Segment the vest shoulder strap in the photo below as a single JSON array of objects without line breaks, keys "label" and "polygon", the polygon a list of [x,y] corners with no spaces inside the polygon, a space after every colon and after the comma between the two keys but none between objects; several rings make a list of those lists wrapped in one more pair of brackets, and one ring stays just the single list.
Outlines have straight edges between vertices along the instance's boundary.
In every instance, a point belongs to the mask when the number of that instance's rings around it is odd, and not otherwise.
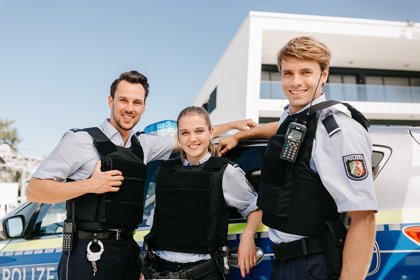
[{"label": "vest shoulder strap", "polygon": [[[350,112],[351,113],[351,117],[365,128],[365,130],[368,130],[369,123],[368,121],[362,113],[348,103],[338,101],[334,100],[328,100],[323,102],[322,102],[315,105],[311,107],[311,111],[315,112],[335,105],[340,104],[344,105]],[[330,120],[326,122],[331,122]]]},{"label": "vest shoulder strap", "polygon": [[170,172],[175,171],[177,167],[180,163],[179,159],[177,158],[175,159],[171,159],[162,161],[162,162],[159,168],[159,172],[167,173]]},{"label": "vest shoulder strap", "polygon": [[102,159],[103,158],[113,152],[117,151],[116,147],[104,133],[97,127],[89,127],[91,128],[87,128],[74,130],[71,130],[75,132],[81,131],[85,131],[89,133],[93,139],[94,144],[98,151]]},{"label": "vest shoulder strap", "polygon": [[136,132],[131,138],[131,142],[132,150],[135,155],[140,158],[143,163],[144,160],[144,154],[143,149],[137,137],[142,133],[137,134]]},{"label": "vest shoulder strap", "polygon": [[224,157],[210,157],[208,161],[205,163],[204,168],[204,169],[211,170],[217,170],[221,168],[229,162],[229,159]]}]

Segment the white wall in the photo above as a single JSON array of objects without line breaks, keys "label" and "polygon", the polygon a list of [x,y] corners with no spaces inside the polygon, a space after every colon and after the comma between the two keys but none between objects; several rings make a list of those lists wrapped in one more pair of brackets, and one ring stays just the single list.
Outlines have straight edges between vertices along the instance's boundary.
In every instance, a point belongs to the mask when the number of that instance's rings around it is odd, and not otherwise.
[{"label": "white wall", "polygon": [[242,25],[208,79],[193,102],[194,105],[199,106],[207,102],[210,95],[216,86],[217,88],[217,99],[216,108],[211,114],[212,123],[217,124],[231,120],[244,118],[246,105],[246,86],[248,63],[248,48],[249,18]]}]

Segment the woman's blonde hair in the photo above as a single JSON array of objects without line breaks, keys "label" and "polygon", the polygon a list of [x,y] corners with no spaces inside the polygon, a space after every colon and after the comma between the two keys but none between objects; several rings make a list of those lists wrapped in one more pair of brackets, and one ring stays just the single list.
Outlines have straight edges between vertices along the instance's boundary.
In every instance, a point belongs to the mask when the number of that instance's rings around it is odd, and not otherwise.
[{"label": "woman's blonde hair", "polygon": [[[186,116],[197,115],[202,116],[205,121],[210,132],[212,127],[210,117],[207,111],[202,107],[192,106],[191,106],[184,108],[179,114],[177,120],[177,128],[178,126],[177,133],[178,138],[179,136],[179,123],[181,118]],[[213,157],[215,154],[215,147],[211,139],[210,138],[209,143],[208,150]],[[182,149],[181,152],[181,160],[182,160],[186,159],[186,155],[184,151]]]}]

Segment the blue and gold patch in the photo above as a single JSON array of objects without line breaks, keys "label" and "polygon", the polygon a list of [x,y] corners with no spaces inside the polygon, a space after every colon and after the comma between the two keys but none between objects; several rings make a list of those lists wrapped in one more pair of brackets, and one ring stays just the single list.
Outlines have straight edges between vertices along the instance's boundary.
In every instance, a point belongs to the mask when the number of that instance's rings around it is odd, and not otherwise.
[{"label": "blue and gold patch", "polygon": [[363,154],[353,154],[349,155],[343,156],[343,160],[345,169],[346,170],[346,174],[350,179],[355,180],[362,180],[366,178],[368,174],[367,168],[366,167],[366,163]]}]

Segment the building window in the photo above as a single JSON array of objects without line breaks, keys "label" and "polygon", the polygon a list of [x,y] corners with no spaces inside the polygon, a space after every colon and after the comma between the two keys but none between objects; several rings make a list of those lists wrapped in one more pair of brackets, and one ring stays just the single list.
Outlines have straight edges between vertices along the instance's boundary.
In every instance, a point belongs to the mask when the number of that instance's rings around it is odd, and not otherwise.
[{"label": "building window", "polygon": [[217,86],[212,92],[210,95],[209,100],[201,106],[209,113],[210,113],[216,108],[217,94]]}]

